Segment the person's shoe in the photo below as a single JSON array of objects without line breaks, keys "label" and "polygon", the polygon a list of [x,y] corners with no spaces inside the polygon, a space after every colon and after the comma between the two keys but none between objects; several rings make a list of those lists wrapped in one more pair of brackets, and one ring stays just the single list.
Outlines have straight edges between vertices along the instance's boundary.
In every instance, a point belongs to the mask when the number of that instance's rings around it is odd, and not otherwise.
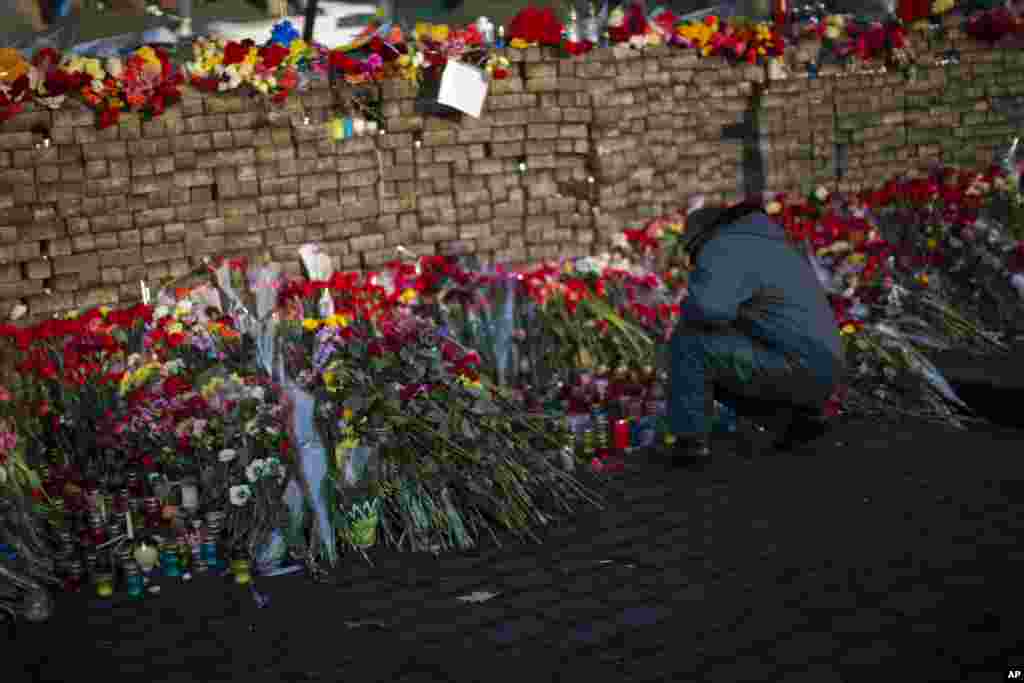
[{"label": "person's shoe", "polygon": [[802,448],[815,441],[828,432],[830,426],[823,418],[797,414],[786,428],[773,443],[773,450],[782,453],[789,453]]},{"label": "person's shoe", "polygon": [[654,459],[668,465],[688,467],[693,466],[700,466],[711,460],[712,452],[710,435],[702,434],[698,435],[682,436],[678,437],[666,436],[663,442],[654,449]]}]

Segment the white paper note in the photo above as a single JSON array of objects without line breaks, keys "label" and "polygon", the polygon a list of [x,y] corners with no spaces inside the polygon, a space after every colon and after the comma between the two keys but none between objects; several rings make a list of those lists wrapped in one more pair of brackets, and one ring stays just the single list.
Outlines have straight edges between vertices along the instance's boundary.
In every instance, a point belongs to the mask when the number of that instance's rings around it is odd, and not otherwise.
[{"label": "white paper note", "polygon": [[488,80],[485,72],[480,69],[457,61],[449,60],[443,73],[438,96],[439,103],[456,109],[476,118],[480,117],[488,89]]}]

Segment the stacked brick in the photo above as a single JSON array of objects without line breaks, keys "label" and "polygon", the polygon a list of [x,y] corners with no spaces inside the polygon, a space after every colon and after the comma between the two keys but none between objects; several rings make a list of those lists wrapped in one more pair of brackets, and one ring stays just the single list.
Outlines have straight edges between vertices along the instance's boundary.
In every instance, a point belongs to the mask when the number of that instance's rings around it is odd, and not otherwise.
[{"label": "stacked brick", "polygon": [[[17,303],[26,303],[31,319],[97,304],[124,304],[139,298],[139,281],[155,282],[192,272],[207,256],[268,255],[298,273],[297,246],[310,240],[324,244],[340,269],[376,269],[398,255],[398,245],[418,254],[477,254],[481,260],[520,264],[605,251],[616,233],[649,217],[680,207],[695,192],[721,202],[739,198],[752,153],[760,152],[768,190],[799,191],[811,183],[855,191],[935,160],[972,166],[991,160],[993,150],[1019,132],[992,106],[999,98],[1024,95],[1024,59],[1015,52],[978,46],[951,27],[947,43],[925,56],[912,80],[901,73],[843,76],[824,70],[811,81],[800,64],[785,79],[767,81],[762,67],[736,66],[675,49],[601,49],[574,59],[535,49],[510,52],[512,77],[492,82],[483,117],[440,117],[420,113],[415,85],[391,81],[369,89],[381,100],[385,134],[332,141],[323,123],[346,110],[352,91],[319,83],[279,107],[254,96],[185,94],[183,102],[154,121],[128,116],[116,127],[97,131],[94,113],[69,101],[59,111],[26,111],[0,125],[0,318]],[[960,50],[961,64],[930,68],[928,60],[952,45]]]},{"label": "stacked brick", "polygon": [[[894,168],[911,166],[922,160],[937,159],[937,154],[931,157],[928,147],[918,150],[913,143],[908,144],[908,134],[915,130],[906,125],[906,106],[911,90],[905,76],[899,72],[839,74],[834,80],[832,98],[835,112],[835,152],[845,157],[832,164],[838,167],[836,189],[843,192],[855,192],[879,185],[891,176]],[[944,121],[940,116],[930,121],[936,125]]]},{"label": "stacked brick", "polygon": [[948,31],[949,40],[959,53],[960,65],[945,68],[945,89],[933,94],[957,119],[950,136],[941,143],[943,159],[948,162],[968,166],[980,166],[990,163],[998,151],[1020,134],[1021,120],[1014,124],[998,108],[998,102],[1004,98],[1016,98],[1024,95],[1024,60],[1019,50],[1001,49],[994,50],[965,36],[957,27]]},{"label": "stacked brick", "polygon": [[[743,142],[723,138],[724,129],[743,121],[754,87],[749,69],[729,67],[716,59],[700,60],[695,53],[655,47],[641,52],[624,48],[598,51],[585,67],[594,114],[591,163],[596,186],[593,192],[598,244],[604,247],[623,226],[680,208],[691,194],[704,193],[711,201],[737,198]],[[755,69],[754,80],[761,78],[761,70]]]},{"label": "stacked brick", "polygon": [[800,192],[807,183],[816,181],[825,182],[834,180],[831,167],[834,126],[834,119],[830,93],[824,89],[832,83],[818,79],[808,79],[805,71],[792,73],[788,78],[768,81],[759,99],[758,122],[765,173],[764,189],[769,192]]}]

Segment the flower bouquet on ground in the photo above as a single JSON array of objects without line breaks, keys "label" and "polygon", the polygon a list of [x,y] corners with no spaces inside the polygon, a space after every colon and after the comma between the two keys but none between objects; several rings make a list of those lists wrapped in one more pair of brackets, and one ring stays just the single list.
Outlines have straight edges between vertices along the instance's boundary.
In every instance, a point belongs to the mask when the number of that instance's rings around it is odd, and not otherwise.
[{"label": "flower bouquet on ground", "polygon": [[[553,454],[563,445],[532,418],[517,401],[497,389],[480,371],[480,355],[439,334],[436,324],[402,307],[381,308],[351,303],[363,298],[348,292],[344,315],[303,325],[301,335],[316,338],[315,360],[303,386],[316,397],[316,419],[324,442],[334,446],[327,479],[344,481],[349,449],[357,444],[373,447],[378,463],[375,479],[367,482],[365,497],[359,500],[344,486],[333,486],[331,508],[337,529],[353,528],[344,515],[368,500],[379,499],[378,519],[385,544],[418,550],[469,547],[485,532],[497,539],[498,528],[527,536],[580,501],[594,501],[582,485],[562,470]],[[295,348],[303,348],[302,340],[294,340]]]},{"label": "flower bouquet on ground", "polygon": [[[963,340],[952,336],[954,330],[977,339],[985,339],[983,332],[958,318],[914,284],[912,275],[898,269],[901,237],[884,230],[879,219],[880,211],[890,200],[864,194],[852,200],[818,189],[803,201],[788,202],[786,196],[769,197],[766,210],[783,224],[791,240],[805,252],[832,304],[838,325],[846,341],[847,371],[842,409],[848,413],[875,416],[893,412],[960,424],[970,412],[942,376],[922,353],[922,348],[948,348]],[[894,196],[915,197],[906,187],[907,193]]]},{"label": "flower bouquet on ground", "polygon": [[54,558],[56,551],[43,517],[33,509],[32,492],[40,491],[42,485],[36,473],[27,464],[24,458],[24,444],[20,443],[15,425],[17,411],[10,393],[5,388],[0,387],[0,461],[0,610],[12,618],[22,617],[30,621],[43,621],[50,617],[54,606],[46,587],[60,584],[55,572]]},{"label": "flower bouquet on ground", "polygon": [[558,267],[552,264],[522,274],[522,288],[538,307],[540,325],[556,342],[547,346],[556,356],[543,361],[570,371],[583,367],[612,366],[624,365],[634,367],[650,366],[654,353],[653,341],[643,328],[630,321],[623,319],[606,297],[606,283],[596,260],[579,261],[581,272],[571,262]]}]

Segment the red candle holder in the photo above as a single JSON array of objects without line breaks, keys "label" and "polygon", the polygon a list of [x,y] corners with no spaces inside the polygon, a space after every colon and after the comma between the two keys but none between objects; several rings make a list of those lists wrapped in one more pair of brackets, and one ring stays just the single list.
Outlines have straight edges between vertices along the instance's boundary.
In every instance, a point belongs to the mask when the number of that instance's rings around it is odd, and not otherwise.
[{"label": "red candle holder", "polygon": [[613,448],[617,451],[622,452],[626,450],[630,447],[630,425],[627,419],[614,420],[612,427],[612,441]]}]

